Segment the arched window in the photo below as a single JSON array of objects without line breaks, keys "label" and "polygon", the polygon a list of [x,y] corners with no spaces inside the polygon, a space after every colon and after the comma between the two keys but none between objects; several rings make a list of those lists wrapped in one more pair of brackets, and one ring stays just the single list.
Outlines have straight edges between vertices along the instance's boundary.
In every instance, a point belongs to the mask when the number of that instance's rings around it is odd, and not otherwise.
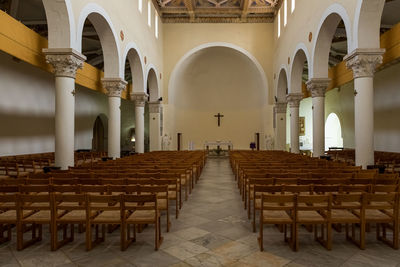
[{"label": "arched window", "polygon": [[288,0],[284,0],[284,28],[287,24],[287,4]]},{"label": "arched window", "polygon": [[148,26],[151,27],[151,12],[152,14],[151,9],[151,4],[150,0],[148,0]]},{"label": "arched window", "polygon": [[138,9],[140,13],[142,13],[143,7],[143,0],[138,0]]},{"label": "arched window", "polygon": [[335,113],[330,113],[328,117],[327,118],[325,125],[325,150],[329,150],[329,148],[334,147],[343,147],[343,143],[342,132],[340,121],[338,117]]},{"label": "arched window", "polygon": [[278,22],[278,39],[280,36],[281,28],[280,13],[280,9],[278,12],[278,18],[277,16]]}]

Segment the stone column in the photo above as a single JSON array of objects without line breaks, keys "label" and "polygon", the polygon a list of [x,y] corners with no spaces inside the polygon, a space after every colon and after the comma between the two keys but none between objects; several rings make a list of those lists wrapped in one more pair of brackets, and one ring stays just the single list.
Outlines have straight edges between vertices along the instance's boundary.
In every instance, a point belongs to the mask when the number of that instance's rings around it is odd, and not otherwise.
[{"label": "stone column", "polygon": [[150,151],[157,151],[161,150],[161,146],[160,125],[160,119],[161,105],[160,101],[157,101],[153,102],[149,102],[149,111],[150,119],[149,128],[150,134],[149,132],[150,138]]},{"label": "stone column", "polygon": [[307,89],[311,92],[312,96],[313,112],[313,156],[317,158],[325,154],[325,96],[326,90],[331,80],[328,78],[313,78],[307,82]]},{"label": "stone column", "polygon": [[286,121],[287,103],[285,102],[276,102],[275,105],[276,126],[275,131],[275,141],[276,139],[275,145],[275,149],[278,150],[285,151],[286,149]]},{"label": "stone column", "polygon": [[135,105],[135,120],[136,118],[135,125],[135,151],[138,153],[144,153],[144,110],[145,104],[148,99],[148,94],[144,92],[134,92],[132,95],[132,100],[134,101]]},{"label": "stone column", "polygon": [[348,68],[353,70],[354,82],[355,108],[355,153],[356,157],[355,161],[356,165],[366,169],[368,165],[374,165],[374,159],[374,98],[373,78],[376,66],[382,63],[382,56],[385,51],[384,49],[356,49],[351,54],[347,55],[344,59]]},{"label": "stone column", "polygon": [[56,48],[42,50],[46,57],[46,62],[53,66],[55,77],[55,166],[65,170],[70,166],[74,166],[74,129],[75,118],[74,114],[75,110],[75,79],[77,69],[83,68],[83,63],[86,59],[86,57],[78,52],[71,48],[60,49]]},{"label": "stone column", "polygon": [[300,102],[303,98],[303,94],[301,93],[292,93],[287,95],[287,102],[289,103],[290,111],[290,124],[291,148],[291,152],[294,153],[299,153],[299,108]]},{"label": "stone column", "polygon": [[120,152],[121,142],[121,112],[120,108],[121,104],[121,95],[122,91],[126,88],[127,82],[120,78],[103,78],[102,81],[103,87],[107,90],[108,96],[108,108],[109,112],[108,127],[108,157],[112,157],[113,159],[120,158],[121,150]]}]

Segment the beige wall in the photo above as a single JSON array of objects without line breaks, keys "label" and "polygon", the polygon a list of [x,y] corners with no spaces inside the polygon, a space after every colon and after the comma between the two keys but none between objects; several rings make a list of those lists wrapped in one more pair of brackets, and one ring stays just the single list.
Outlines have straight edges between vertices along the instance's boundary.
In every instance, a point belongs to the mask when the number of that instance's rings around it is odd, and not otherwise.
[{"label": "beige wall", "polygon": [[[165,130],[175,139],[177,131],[183,133],[183,147],[187,148],[189,141],[193,141],[196,149],[202,149],[205,141],[226,140],[232,141],[235,148],[240,149],[249,149],[249,143],[253,141],[255,132],[263,133],[264,107],[267,101],[267,92],[263,85],[263,81],[254,63],[245,55],[231,48],[213,47],[199,51],[187,59],[177,71],[177,81],[170,90],[169,106],[174,106],[174,112],[169,112]],[[213,116],[220,112],[223,116],[220,128],[217,124],[217,119]],[[170,127],[171,120],[174,126]],[[175,147],[175,141],[172,146]]]},{"label": "beige wall", "polygon": [[[214,44],[222,43],[225,45],[235,47],[242,49],[257,61],[267,83],[267,95],[265,96],[266,104],[248,113],[245,111],[240,112],[232,110],[233,113],[225,118],[225,122],[230,118],[234,118],[234,121],[241,121],[249,118],[255,113],[259,114],[255,120],[259,126],[248,126],[248,133],[240,133],[240,129],[227,128],[228,132],[235,130],[242,141],[237,141],[240,147],[248,148],[248,143],[253,139],[253,135],[256,131],[264,133],[268,133],[272,134],[272,106],[268,105],[272,102],[272,70],[274,54],[273,51],[273,24],[263,24],[164,24],[164,63],[163,92],[165,121],[164,125],[166,133],[172,135],[173,144],[172,147],[175,148],[176,140],[175,132],[179,130],[178,119],[175,115],[180,113],[175,105],[170,103],[169,94],[175,88],[168,88],[171,86],[171,75],[174,70],[180,61],[186,54],[200,46],[204,46],[211,43]],[[235,138],[220,129],[218,129],[214,132],[208,132],[209,140]],[[202,110],[192,111],[199,113],[195,116],[200,116],[201,113],[215,113],[220,112],[214,109],[210,109],[206,111]],[[202,144],[204,140],[196,139],[196,147],[200,148],[198,143]],[[225,97],[229,98],[233,96],[229,91]],[[190,118],[188,113],[181,115]],[[260,142],[263,144],[263,135]],[[204,127],[209,129],[209,126],[204,125]],[[212,125],[216,123],[214,118]],[[185,142],[184,147],[188,146]],[[206,86],[210,87],[211,83]]]}]

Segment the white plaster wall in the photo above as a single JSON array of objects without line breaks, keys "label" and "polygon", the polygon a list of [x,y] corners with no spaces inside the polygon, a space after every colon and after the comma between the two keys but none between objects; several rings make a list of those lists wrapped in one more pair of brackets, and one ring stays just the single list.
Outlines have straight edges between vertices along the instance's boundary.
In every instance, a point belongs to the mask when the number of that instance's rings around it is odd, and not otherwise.
[{"label": "white plaster wall", "polygon": [[[313,139],[312,126],[313,121],[312,114],[312,99],[310,98],[304,98],[300,103],[299,112],[299,116],[301,117],[305,117],[305,135],[303,136],[299,136],[299,141],[304,145],[300,145],[300,149],[305,150],[312,150],[312,137]],[[286,135],[286,143],[290,148],[290,109],[289,105],[287,105],[286,122],[286,126],[287,130]]]},{"label": "white plaster wall", "polygon": [[342,86],[338,89],[331,90],[326,93],[325,104],[325,122],[330,113],[335,113],[338,117],[340,121],[342,128],[343,147],[348,148],[355,148],[354,117],[354,86],[353,82],[351,82]]},{"label": "white plaster wall", "polygon": [[[273,70],[275,77],[277,77],[282,66],[286,66],[290,74],[291,70],[290,67],[293,62],[294,55],[299,44],[303,44],[309,55],[309,60],[312,59],[313,48],[314,42],[317,37],[319,26],[326,10],[334,4],[341,5],[347,14],[349,19],[350,31],[352,32],[357,3],[359,0],[296,0],[296,7],[293,13],[290,12],[290,5],[291,1],[288,2],[288,15],[287,24],[284,28],[283,19],[283,8],[281,8],[281,34],[279,38],[277,37],[278,22],[275,18],[274,27],[274,33],[273,38],[275,46],[275,57]],[[274,89],[276,90],[278,80],[274,78]],[[309,39],[309,33],[311,32],[313,37],[310,43]],[[290,63],[288,62],[288,58],[290,58]],[[309,61],[310,67],[311,69],[312,67]]]},{"label": "white plaster wall", "polygon": [[[54,76],[50,73],[34,67],[24,62],[13,61],[12,57],[2,52],[0,52],[0,145],[0,155],[11,155],[33,153],[50,152],[54,151]],[[75,115],[75,149],[90,149],[92,145],[93,128],[96,117],[101,113],[107,115],[107,96],[77,85],[76,90]],[[133,105],[130,101],[122,101],[122,136],[126,135],[125,128],[133,127],[134,110]]]},{"label": "white plaster wall", "polygon": [[[147,63],[143,68],[145,73],[148,66],[153,65],[157,71],[157,73],[163,73],[163,25],[160,19],[159,22],[159,37],[155,38],[155,19],[154,21],[155,10],[153,5],[151,5],[151,28],[147,24],[147,1],[143,0],[143,10],[141,14],[138,10],[138,0],[119,0],[117,5],[115,1],[105,0],[98,0],[94,1],[90,0],[81,0],[77,1],[72,0],[71,3],[75,20],[74,21],[76,28],[78,27],[81,13],[88,4],[93,4],[105,10],[105,12],[109,15],[117,37],[117,43],[120,49],[121,63],[124,66],[123,54],[127,45],[132,42],[137,46],[143,61],[145,56],[147,59]],[[122,30],[124,34],[124,40],[122,41],[120,37],[120,31]],[[160,79],[159,74],[157,79]]]},{"label": "white plaster wall", "polygon": [[375,133],[374,143],[375,141],[375,149],[381,151],[387,151],[400,152],[400,125],[399,121],[400,115],[400,64],[395,65],[390,67],[377,73],[374,82],[375,90],[374,95],[375,125],[374,129]]}]

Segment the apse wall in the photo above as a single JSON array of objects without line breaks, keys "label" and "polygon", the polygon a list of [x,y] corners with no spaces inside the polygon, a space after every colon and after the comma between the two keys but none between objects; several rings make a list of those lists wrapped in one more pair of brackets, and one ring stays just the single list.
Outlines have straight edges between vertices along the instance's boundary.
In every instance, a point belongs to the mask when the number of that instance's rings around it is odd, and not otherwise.
[{"label": "apse wall", "polygon": [[[267,102],[267,91],[258,70],[254,64],[248,57],[233,49],[224,47],[213,47],[198,51],[186,60],[177,71],[174,87],[169,89],[169,106],[173,107],[169,112],[168,122],[166,122],[166,132],[174,138],[178,132],[183,133],[183,148],[187,150],[189,142],[194,141],[194,149],[202,149],[205,141],[226,140],[232,141],[235,149],[249,149],[249,143],[254,141],[254,134],[258,132],[263,133],[264,107]],[[224,114],[219,128],[217,124],[217,118],[213,117],[218,113]],[[173,142],[173,149],[177,143]],[[173,109],[173,115],[170,114]]]},{"label": "apse wall", "polygon": [[[54,151],[54,108],[55,104],[54,93],[54,76],[51,74],[24,62],[13,59],[10,55],[0,52],[0,92],[1,96],[0,101],[0,155],[9,155],[33,153],[50,152]],[[91,149],[92,145],[93,127],[96,117],[101,113],[107,115],[108,111],[107,96],[103,94],[93,91],[77,85],[76,90],[75,115],[75,149]],[[127,116],[124,116],[121,125],[133,124],[134,110],[130,101],[122,101],[122,105],[121,109],[124,114],[126,109],[132,113]]]}]

